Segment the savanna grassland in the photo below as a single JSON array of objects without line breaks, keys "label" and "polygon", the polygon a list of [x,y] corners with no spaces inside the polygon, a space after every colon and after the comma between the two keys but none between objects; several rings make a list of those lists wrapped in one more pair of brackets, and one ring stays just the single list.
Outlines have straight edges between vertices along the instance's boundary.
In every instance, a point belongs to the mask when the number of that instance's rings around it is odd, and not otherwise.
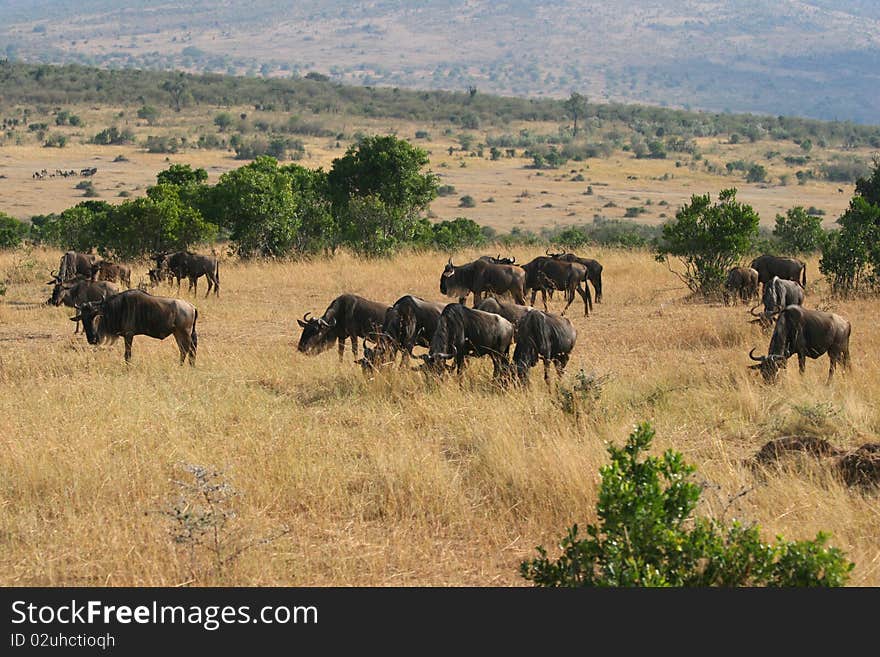
[{"label": "savanna grassland", "polygon": [[[307,311],[320,314],[335,295],[348,291],[391,303],[406,292],[437,300],[443,254],[405,254],[386,261],[359,261],[346,254],[313,262],[244,262],[223,258],[220,298],[186,295],[199,308],[197,367],[179,367],[172,340],[135,339],[132,364],[124,365],[121,343],[93,348],[73,332],[70,309],[46,307],[48,272],[58,264],[59,251],[22,250],[0,254],[8,288],[0,309],[0,585],[521,585],[517,565],[541,544],[552,548],[570,524],[594,521],[599,468],[608,442],[622,443],[635,421],[652,420],[658,432],[654,450],[675,448],[698,467],[696,479],[706,485],[699,513],[761,525],[764,537],[811,538],[824,529],[855,564],[851,585],[880,586],[880,507],[875,496],[848,489],[823,466],[793,458],[783,469],[754,471],[742,463],[771,438],[795,433],[819,435],[845,449],[876,439],[879,428],[876,299],[829,300],[815,260],[809,260],[807,306],[829,308],[851,320],[853,370],[826,387],[827,359],[809,361],[802,379],[793,361],[779,384],[768,388],[748,366],[748,349],[764,351],[770,338],[750,323],[745,307],[688,302],[686,289],[645,251],[593,250],[605,268],[605,298],[586,319],[576,303],[569,312],[579,335],[566,377],[545,386],[537,369],[527,389],[501,389],[492,383],[489,363],[473,361],[463,380],[427,381],[418,373],[392,368],[369,381],[355,364],[349,346],[340,364],[334,349],[313,358],[297,353],[298,319]],[[227,505],[235,514],[218,533],[219,549],[172,541],[170,509],[179,508],[186,463],[219,470],[237,493]],[[577,413],[562,411],[560,390],[574,390],[579,370],[606,379],[597,396],[577,403]],[[540,252],[521,248],[511,253],[524,262]],[[134,280],[146,273],[147,263],[135,263]]]},{"label": "savanna grassland", "polygon": [[[426,122],[325,113],[297,119],[313,123],[333,136],[296,135],[302,146],[295,161],[306,167],[327,169],[362,134],[395,134],[428,151],[431,169],[448,190],[430,205],[434,221],[465,217],[504,233],[514,228],[538,233],[561,226],[594,222],[594,218],[621,219],[628,216],[643,224],[660,224],[693,196],[736,186],[739,199],[755,207],[764,226],[772,227],[775,216],[799,205],[822,213],[826,228],[847,208],[854,184],[826,180],[818,174],[798,184],[797,171],[853,161],[869,163],[877,150],[868,146],[849,147],[839,144],[813,145],[809,153],[792,141],[767,138],[752,142],[725,134],[693,139],[698,158],[688,153],[668,152],[666,159],[636,158],[625,143],[601,156],[569,161],[556,169],[536,170],[526,148],[517,146],[493,161],[488,141],[499,136],[528,134],[539,137],[558,135],[561,125],[551,121],[518,121],[468,130],[447,122]],[[253,106],[191,106],[176,112],[163,106],[155,121],[137,119],[137,106],[68,105],[63,108],[81,119],[81,126],[54,125],[61,106],[0,108],[0,115],[19,116],[27,108],[26,124],[47,124],[45,131],[33,132],[21,126],[0,141],[0,211],[25,221],[35,215],[61,211],[87,199],[77,185],[87,179],[78,176],[33,178],[35,172],[97,167],[97,173],[90,179],[97,199],[115,203],[145,195],[147,186],[155,184],[157,173],[178,162],[206,169],[211,185],[225,172],[248,163],[229,148],[197,148],[198,140],[207,136],[225,143],[236,133],[248,140],[267,137],[261,127],[283,125],[293,116],[287,112],[254,110]],[[132,133],[131,143],[104,146],[92,143],[94,136],[109,127]],[[765,182],[745,182],[745,170],[726,171],[729,162],[761,164],[766,170]],[[174,153],[151,153],[143,146],[150,136],[175,140],[180,149]],[[595,131],[597,139],[614,132],[629,139],[631,126],[606,120]],[[234,117],[234,125],[222,131],[212,121],[220,112]],[[64,148],[44,147],[45,141],[54,135],[67,139]],[[464,195],[473,198],[473,208],[461,205]]]}]

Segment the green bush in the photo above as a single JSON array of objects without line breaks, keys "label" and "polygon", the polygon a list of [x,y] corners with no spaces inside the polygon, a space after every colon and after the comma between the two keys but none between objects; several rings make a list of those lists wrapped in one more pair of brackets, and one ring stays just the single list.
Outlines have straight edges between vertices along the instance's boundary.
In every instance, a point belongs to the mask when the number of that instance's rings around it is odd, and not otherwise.
[{"label": "green bush", "polygon": [[712,204],[709,194],[701,196],[693,195],[691,201],[677,212],[675,218],[662,227],[662,239],[658,244],[656,252],[657,260],[668,264],[669,256],[676,256],[685,266],[684,273],[675,272],[692,291],[708,296],[719,292],[729,269],[750,251],[758,234],[759,216],[749,205],[737,202],[735,188],[720,191],[718,203]]},{"label": "green bush", "polygon": [[779,536],[773,543],[762,543],[758,526],[746,527],[736,522],[726,526],[717,520],[692,516],[701,495],[701,486],[689,480],[696,468],[685,463],[680,453],[668,449],[661,457],[641,457],[649,449],[655,433],[649,423],[642,423],[632,432],[623,448],[612,445],[607,448],[612,461],[600,470],[601,482],[596,509],[599,522],[588,526],[584,537],[579,537],[579,528],[575,524],[561,542],[562,554],[553,561],[543,547],[536,547],[539,557],[520,563],[520,574],[537,585],[551,587],[606,586],[651,586],[706,587],[712,586],[833,587],[845,585],[854,566],[838,548],[825,546],[829,536],[820,532],[814,540],[788,541]]},{"label": "green bush", "polygon": [[787,211],[785,216],[777,214],[773,234],[779,241],[780,246],[784,253],[799,254],[810,254],[820,250],[825,238],[821,217],[806,212],[803,207],[797,206]]},{"label": "green bush", "polygon": [[28,225],[4,213],[0,212],[0,248],[14,248],[20,245],[25,236],[28,234]]},{"label": "green bush", "polygon": [[115,126],[111,127],[101,131],[92,138],[92,143],[100,145],[119,145],[133,143],[135,139],[134,133],[128,128],[121,130]]},{"label": "green bush", "polygon": [[453,251],[465,248],[483,246],[486,242],[486,238],[479,224],[467,218],[456,218],[451,221],[443,221],[433,224],[431,230],[431,246],[436,249],[444,251]]},{"label": "green bush", "polygon": [[46,139],[43,145],[45,147],[64,148],[69,140],[66,135],[59,133],[53,133]]}]

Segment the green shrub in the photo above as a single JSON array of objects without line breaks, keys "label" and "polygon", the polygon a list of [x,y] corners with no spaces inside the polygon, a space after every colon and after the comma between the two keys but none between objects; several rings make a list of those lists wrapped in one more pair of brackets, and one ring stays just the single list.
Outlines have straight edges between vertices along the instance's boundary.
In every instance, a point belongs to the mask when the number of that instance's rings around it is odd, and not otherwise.
[{"label": "green shrub", "polygon": [[59,133],[53,133],[46,139],[43,145],[46,147],[63,148],[66,146],[68,139],[66,135]]},{"label": "green shrub", "polygon": [[470,247],[478,247],[486,244],[486,238],[479,224],[470,219],[458,217],[450,221],[442,221],[432,225],[431,234],[431,246],[441,251],[453,251]]},{"label": "green shrub", "polygon": [[23,239],[28,233],[28,225],[4,213],[0,212],[0,248],[14,248],[20,245]]},{"label": "green shrub", "polygon": [[152,135],[147,137],[145,144],[146,150],[150,153],[168,153],[170,154],[177,153],[180,147],[180,142],[178,138],[171,136],[156,136]]},{"label": "green shrub", "polygon": [[472,196],[468,195],[465,195],[459,198],[459,207],[466,208],[472,208],[476,206],[476,202]]},{"label": "green shrub", "polygon": [[661,457],[641,457],[649,449],[655,433],[649,423],[636,426],[623,448],[612,445],[607,448],[612,462],[599,470],[602,478],[596,508],[599,522],[588,526],[584,538],[579,537],[579,528],[575,524],[561,542],[562,553],[557,560],[550,559],[543,547],[536,547],[539,557],[520,563],[520,575],[539,586],[558,587],[598,586],[665,586],[688,587],[731,586],[771,586],[775,587],[814,586],[834,587],[845,585],[854,566],[838,548],[826,547],[828,536],[820,532],[814,540],[788,541],[778,536],[774,543],[762,543],[758,526],[746,527],[736,522],[726,526],[717,520],[692,516],[701,495],[701,486],[689,480],[696,468],[685,463],[680,453],[668,449]]},{"label": "green shrub", "polygon": [[121,130],[115,126],[111,127],[101,131],[92,138],[93,144],[106,145],[119,145],[133,143],[135,139],[134,133],[128,128]]},{"label": "green shrub", "polygon": [[675,272],[691,290],[708,296],[719,292],[729,269],[739,260],[749,252],[758,233],[759,217],[750,205],[737,202],[735,188],[720,191],[718,203],[712,204],[709,194],[701,196],[696,195],[676,213],[675,219],[668,222],[662,228],[663,236],[656,249],[657,260],[668,264],[669,256],[677,256],[685,266],[684,273]]},{"label": "green shrub", "polygon": [[781,249],[785,252],[794,254],[801,253],[805,254],[817,252],[824,242],[825,233],[822,227],[822,218],[806,212],[803,207],[798,206],[787,211],[785,216],[777,214],[773,234],[779,241]]}]

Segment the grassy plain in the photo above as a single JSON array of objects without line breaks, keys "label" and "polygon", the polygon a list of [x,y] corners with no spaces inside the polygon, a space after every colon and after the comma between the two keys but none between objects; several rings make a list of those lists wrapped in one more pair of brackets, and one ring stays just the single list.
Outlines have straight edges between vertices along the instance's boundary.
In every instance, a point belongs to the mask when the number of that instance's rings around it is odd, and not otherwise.
[{"label": "grassy plain", "polygon": [[[296,136],[304,142],[305,153],[299,164],[329,169],[334,158],[342,156],[355,134],[396,134],[429,151],[431,168],[454,192],[436,199],[431,208],[436,220],[464,216],[503,232],[516,228],[538,232],[544,228],[592,222],[595,216],[622,219],[629,208],[640,208],[637,222],[660,224],[695,194],[714,194],[726,187],[736,187],[740,199],[754,206],[766,226],[772,226],[775,216],[797,205],[822,211],[828,227],[844,211],[852,195],[853,185],[816,179],[799,186],[795,174],[798,169],[811,169],[839,158],[857,158],[870,163],[872,150],[814,146],[805,165],[788,165],[783,158],[806,156],[797,143],[771,140],[730,143],[726,135],[696,140],[703,159],[694,161],[689,153],[669,153],[667,159],[636,159],[630,151],[617,150],[608,157],[569,162],[558,170],[534,170],[523,148],[515,148],[516,156],[491,160],[488,146],[477,156],[477,147],[490,136],[517,135],[524,129],[535,135],[557,135],[559,124],[532,122],[475,130],[440,124],[429,125],[390,119],[354,119],[332,114],[308,119],[345,138]],[[205,168],[213,184],[223,172],[244,165],[231,150],[186,148],[175,154],[148,153],[142,145],[150,135],[183,138],[193,146],[203,134],[228,139],[231,133],[219,133],[212,120],[221,111],[245,118],[246,140],[259,135],[256,124],[283,125],[291,116],[281,112],[256,111],[251,107],[190,107],[178,113],[164,107],[154,126],[136,118],[135,107],[65,107],[83,120],[83,126],[54,126],[56,107],[31,108],[26,123],[48,123],[47,135],[62,134],[69,138],[65,148],[45,148],[35,133],[20,129],[0,143],[0,210],[23,220],[37,214],[58,212],[85,199],[76,186],[83,177],[33,179],[34,172],[98,167],[92,181],[100,199],[115,203],[125,199],[119,195],[141,196],[156,179],[156,174],[173,163],[186,163]],[[724,172],[726,163],[740,160],[758,163],[768,169],[767,183],[745,183],[743,171],[720,175],[708,172],[706,161]],[[133,131],[137,143],[120,146],[103,146],[90,143],[95,134],[112,125]],[[460,199],[467,194],[477,202],[473,208],[460,207]],[[468,151],[461,151],[461,135],[469,136],[473,144]],[[3,115],[19,114],[23,108],[5,108]],[[429,133],[428,139],[414,137],[420,130]],[[619,125],[622,135],[631,129]],[[602,132],[616,129],[611,123]]]},{"label": "grassy plain", "polygon": [[[418,373],[393,370],[368,381],[355,365],[349,348],[341,365],[334,350],[313,358],[296,353],[297,316],[321,312],[335,295],[349,291],[390,303],[407,292],[438,300],[442,254],[410,254],[379,262],[360,262],[347,254],[316,262],[243,263],[228,258],[221,265],[221,297],[191,299],[198,306],[200,342],[197,367],[179,367],[173,342],[135,338],[132,365],[123,364],[122,344],[93,348],[72,332],[71,311],[38,305],[48,296],[47,277],[61,253],[37,250],[0,253],[0,274],[9,284],[0,302],[0,585],[521,585],[516,566],[540,544],[552,548],[570,524],[593,522],[599,467],[606,462],[605,444],[622,442],[636,421],[651,420],[659,431],[654,450],[676,448],[698,466],[697,479],[706,486],[699,513],[761,525],[764,537],[811,538],[824,529],[856,564],[851,584],[880,586],[880,508],[875,497],[845,488],[824,466],[794,460],[784,469],[755,473],[742,463],[769,439],[797,432],[824,436],[843,449],[876,439],[879,427],[877,300],[829,301],[812,260],[807,306],[832,308],[852,321],[853,371],[824,386],[828,360],[810,361],[802,379],[793,360],[779,385],[767,388],[747,367],[750,347],[765,351],[769,338],[749,323],[745,308],[686,302],[687,290],[647,253],[599,249],[590,253],[605,265],[605,298],[589,319],[571,311],[579,337],[563,386],[572,387],[579,369],[610,377],[598,397],[575,416],[560,410],[556,379],[548,389],[536,371],[526,390],[500,390],[491,383],[489,363],[474,362],[462,382],[427,383]],[[238,493],[231,504],[237,514],[221,532],[222,555],[241,553],[218,568],[209,548],[171,541],[169,516],[185,476],[181,463],[217,468]],[[538,254],[524,249],[513,253],[520,262]],[[147,263],[135,263],[134,281],[146,273]]]}]

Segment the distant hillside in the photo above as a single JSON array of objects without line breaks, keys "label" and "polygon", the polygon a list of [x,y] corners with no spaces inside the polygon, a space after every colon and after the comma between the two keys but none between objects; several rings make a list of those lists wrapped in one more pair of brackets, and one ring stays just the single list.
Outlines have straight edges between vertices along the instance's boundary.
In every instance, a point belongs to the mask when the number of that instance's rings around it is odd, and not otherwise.
[{"label": "distant hillside", "polygon": [[193,0],[184,6],[168,2],[92,0],[0,0],[0,52],[24,61],[230,73],[285,78],[315,70],[347,83],[456,90],[474,86],[481,91],[508,95],[565,97],[574,89],[597,101],[639,102],[673,107],[792,115],[880,124],[880,4],[866,0],[619,0],[550,0],[539,4],[524,0],[447,0],[348,2],[339,0],[234,2]]}]

